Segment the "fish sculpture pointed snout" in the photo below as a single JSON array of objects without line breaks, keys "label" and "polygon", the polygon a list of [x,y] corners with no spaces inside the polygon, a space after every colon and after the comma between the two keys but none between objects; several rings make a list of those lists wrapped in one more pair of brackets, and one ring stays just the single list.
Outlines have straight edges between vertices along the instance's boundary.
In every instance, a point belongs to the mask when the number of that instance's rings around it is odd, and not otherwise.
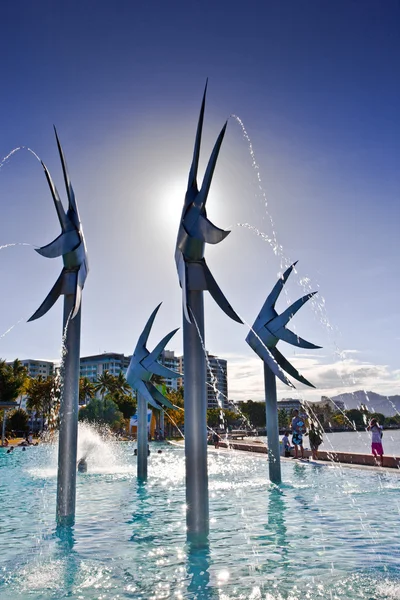
[{"label": "fish sculpture pointed snout", "polygon": [[309,293],[295,302],[280,315],[275,309],[275,304],[289,276],[297,263],[293,263],[285,272],[279,280],[266,300],[246,339],[246,341],[254,351],[269,367],[274,374],[284,383],[290,387],[294,387],[290,380],[286,377],[284,371],[300,382],[311,387],[316,387],[302,376],[276,348],[277,343],[281,340],[301,348],[314,349],[321,348],[305,340],[286,328],[288,322],[304,304],[314,296],[316,292]]},{"label": "fish sculpture pointed snout", "polygon": [[205,244],[216,244],[224,240],[230,232],[217,227],[207,218],[206,203],[220,149],[226,130],[226,122],[220,133],[208,163],[201,188],[198,188],[197,177],[207,87],[206,83],[200,112],[193,157],[183,209],[176,243],[175,258],[176,265],[183,296],[183,309],[186,320],[192,324],[192,318],[188,292],[192,290],[208,290],[216,302],[229,317],[238,322],[243,323],[240,318],[233,309],[217,284],[208,267],[204,258]]},{"label": "fish sculpture pointed snout", "polygon": [[62,232],[53,242],[36,250],[41,255],[47,258],[54,258],[62,256],[64,267],[58,279],[50,292],[38,310],[30,317],[29,322],[42,317],[52,307],[60,295],[74,295],[74,307],[70,318],[74,318],[80,309],[82,291],[89,271],[86,246],[74,193],[67,168],[65,157],[56,130],[55,133],[63,172],[68,201],[68,210],[65,212],[57,189],[45,164],[42,164],[58,216]]}]

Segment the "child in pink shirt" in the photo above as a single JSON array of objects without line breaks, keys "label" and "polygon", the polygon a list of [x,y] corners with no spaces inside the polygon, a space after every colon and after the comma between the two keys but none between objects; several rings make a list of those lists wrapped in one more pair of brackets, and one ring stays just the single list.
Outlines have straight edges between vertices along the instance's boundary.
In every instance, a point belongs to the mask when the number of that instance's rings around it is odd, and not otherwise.
[{"label": "child in pink shirt", "polygon": [[375,418],[372,418],[369,425],[367,428],[371,433],[372,453],[375,457],[380,456],[380,463],[383,467],[383,455],[384,453],[382,443],[382,437],[383,435],[382,428],[379,424]]}]

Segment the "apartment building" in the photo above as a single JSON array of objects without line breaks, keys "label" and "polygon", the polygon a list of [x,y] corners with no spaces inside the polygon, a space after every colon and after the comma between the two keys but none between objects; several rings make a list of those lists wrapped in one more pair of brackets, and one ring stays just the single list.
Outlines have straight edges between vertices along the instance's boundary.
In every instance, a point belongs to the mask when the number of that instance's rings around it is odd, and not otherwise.
[{"label": "apartment building", "polygon": [[80,358],[80,376],[88,378],[89,380],[93,382],[97,381],[98,377],[106,371],[115,376],[117,376],[121,371],[125,373],[129,365],[132,356],[125,356],[124,354],[103,352],[103,354],[88,356]]}]

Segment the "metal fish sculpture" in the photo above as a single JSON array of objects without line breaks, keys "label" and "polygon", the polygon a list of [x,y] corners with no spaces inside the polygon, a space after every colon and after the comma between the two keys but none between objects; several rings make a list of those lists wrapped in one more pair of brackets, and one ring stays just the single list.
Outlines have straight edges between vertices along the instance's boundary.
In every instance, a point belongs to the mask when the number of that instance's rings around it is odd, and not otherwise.
[{"label": "metal fish sculpture", "polygon": [[316,387],[302,376],[276,348],[278,341],[282,340],[295,346],[310,349],[316,349],[321,348],[305,340],[286,328],[287,323],[306,302],[318,292],[313,292],[306,295],[295,302],[279,315],[275,309],[276,302],[290,274],[297,263],[293,263],[285,272],[276,284],[264,304],[247,337],[246,341],[256,353],[269,367],[274,374],[283,382],[291,387],[294,387],[283,371],[302,383],[311,387]]},{"label": "metal fish sculpture", "polygon": [[211,273],[204,259],[205,243],[216,244],[222,241],[230,232],[220,229],[208,220],[205,206],[209,192],[212,178],[225,132],[227,123],[223,127],[217,139],[208,164],[200,190],[198,188],[197,177],[207,86],[206,84],[201,107],[197,130],[193,157],[176,244],[175,259],[180,283],[183,295],[183,308],[185,317],[188,322],[192,324],[188,295],[188,290],[208,290],[216,302],[227,315],[237,322],[243,323],[225,297]]},{"label": "metal fish sculpture", "polygon": [[86,246],[74,193],[68,172],[65,157],[56,130],[55,131],[56,139],[63,171],[64,179],[68,200],[68,211],[65,211],[56,187],[45,164],[41,161],[53,199],[61,227],[62,233],[51,243],[36,250],[40,254],[47,258],[63,257],[64,266],[60,275],[54,286],[38,310],[30,317],[29,322],[41,317],[52,307],[60,295],[74,294],[75,298],[71,318],[75,317],[80,308],[82,291],[89,270]]},{"label": "metal fish sculpture", "polygon": [[174,371],[158,363],[157,360],[168,342],[179,329],[173,330],[162,339],[152,352],[149,352],[146,346],[150,331],[157,313],[161,305],[161,302],[152,313],[137,343],[136,347],[126,374],[126,379],[132,389],[141,394],[150,405],[159,410],[161,405],[167,408],[176,408],[151,382],[151,376],[156,375],[168,378],[176,378],[183,376],[179,373]]}]

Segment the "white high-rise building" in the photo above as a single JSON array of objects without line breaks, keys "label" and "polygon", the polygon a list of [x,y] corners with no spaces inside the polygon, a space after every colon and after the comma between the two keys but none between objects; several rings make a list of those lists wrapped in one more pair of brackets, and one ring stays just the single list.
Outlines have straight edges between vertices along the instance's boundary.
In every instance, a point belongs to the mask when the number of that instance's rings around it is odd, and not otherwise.
[{"label": "white high-rise building", "polygon": [[[218,408],[230,409],[231,404],[228,400],[227,366],[227,361],[207,352],[206,364],[207,376],[207,409]],[[178,359],[178,371],[184,375],[184,357],[180,356]],[[184,377],[177,379],[177,386],[184,386]]]},{"label": "white high-rise building", "polygon": [[[46,379],[51,376],[55,373],[55,366],[54,362],[50,361],[31,359],[23,359],[19,361],[26,368],[28,376],[32,378],[36,378],[40,376],[44,379]],[[20,408],[26,410],[26,406],[27,396],[23,394],[16,400],[19,404]],[[10,365],[14,363],[11,361],[6,363]]]},{"label": "white high-rise building", "polygon": [[121,371],[125,374],[131,360],[131,356],[126,356],[122,354],[106,352],[102,354],[89,356],[80,358],[80,376],[88,378],[89,380],[93,382],[97,381],[98,377],[106,371],[116,377]]},{"label": "white high-rise building", "polygon": [[[20,361],[27,370],[29,376],[34,378],[40,376],[46,378],[53,375],[55,370],[54,362],[41,360],[31,359],[24,359]],[[12,364],[11,362],[7,364]]]},{"label": "white high-rise building", "polygon": [[[181,372],[180,369],[180,362],[179,357],[175,356],[174,351],[168,350],[163,350],[158,362],[159,362],[164,366],[168,368],[177,372]],[[178,389],[181,378],[164,378],[165,382],[165,385],[169,388],[176,390]]]}]

